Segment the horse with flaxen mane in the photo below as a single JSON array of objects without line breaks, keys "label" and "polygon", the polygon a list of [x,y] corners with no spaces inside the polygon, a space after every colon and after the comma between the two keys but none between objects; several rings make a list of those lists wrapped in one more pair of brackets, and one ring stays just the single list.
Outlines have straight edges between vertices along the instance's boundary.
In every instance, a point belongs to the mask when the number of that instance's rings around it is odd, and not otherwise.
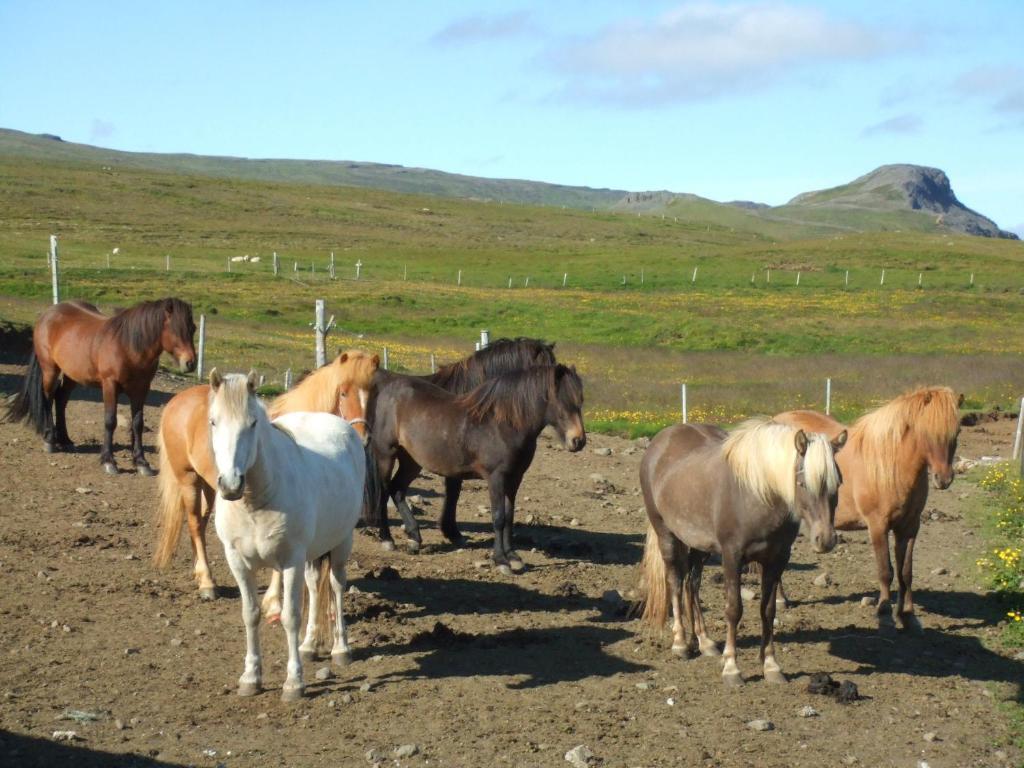
[{"label": "horse with flaxen mane", "polygon": [[66,404],[77,383],[102,387],[105,431],[100,460],[108,474],[118,474],[113,455],[113,434],[116,424],[117,399],[123,392],[128,398],[131,410],[132,461],[138,474],[153,475],[152,470],[144,457],[142,441],[144,403],[163,351],[172,354],[185,372],[194,370],[196,357],[193,341],[195,326],[190,305],[176,297],[144,302],[109,317],[100,313],[96,306],[82,301],[61,302],[45,310],[36,323],[33,334],[34,349],[30,356],[22,390],[8,406],[7,421],[29,421],[44,440],[44,449],[49,452],[74,448],[66,427]]},{"label": "horse with flaxen mane", "polygon": [[[583,387],[576,370],[559,364],[531,367],[489,379],[466,395],[457,396],[420,379],[377,371],[367,417],[372,425],[371,452],[378,464],[377,477],[388,483],[387,496],[381,495],[380,512],[381,538],[389,538],[385,510],[386,496],[394,499],[400,510],[409,508],[404,504],[407,488],[422,468],[446,478],[445,511],[442,516],[444,535],[455,542],[462,536],[454,525],[454,509],[463,479],[480,478],[488,482],[495,539],[493,561],[503,571],[523,570],[523,562],[515,551],[512,536],[516,493],[535,453],[538,434],[546,427],[552,425],[570,451],[580,451],[587,441],[582,417]],[[419,531],[411,513],[402,512],[410,539],[420,543]],[[400,464],[392,479],[391,475],[396,458]]]},{"label": "horse with flaxen mane", "polygon": [[[192,387],[175,395],[164,408],[158,438],[160,462],[159,490],[160,502],[157,515],[158,539],[154,555],[154,563],[162,569],[168,565],[178,544],[181,528],[187,518],[194,559],[194,571],[201,599],[207,600],[215,598],[215,586],[206,558],[205,532],[214,503],[217,476],[209,439],[209,384]],[[366,438],[365,406],[372,377],[379,365],[379,357],[359,350],[350,350],[340,354],[330,363],[306,375],[293,389],[277,397],[266,409],[271,420],[290,412],[331,412],[347,421]],[[276,572],[264,598],[264,610],[271,619],[280,614],[280,581]],[[375,512],[378,500],[372,498],[366,505]]]},{"label": "horse with flaxen mane", "polygon": [[[891,595],[893,571],[889,553],[888,534],[893,531],[898,591],[896,615],[904,629],[920,632],[920,624],[915,615],[912,595],[913,551],[928,493],[928,475],[930,469],[935,487],[941,490],[949,487],[953,480],[953,465],[960,427],[958,410],[964,400],[947,387],[926,387],[904,394],[860,418],[850,427],[848,445],[837,458],[842,477],[835,526],[842,530],[867,527],[877,564],[880,592],[876,608],[880,628],[888,630],[893,626]],[[808,430],[832,436],[847,428],[831,417],[811,411],[792,411],[776,415],[776,420]]]},{"label": "horse with flaxen mane", "polygon": [[727,636],[723,654],[723,681],[731,685],[744,682],[735,661],[737,626],[741,618],[740,571],[745,562],[759,562],[762,570],[761,623],[761,659],[766,682],[786,682],[773,653],[774,587],[787,564],[801,521],[807,522],[816,551],[829,552],[836,540],[832,517],[839,478],[834,457],[846,438],[843,433],[830,443],[827,438],[766,420],[750,420],[729,434],[714,425],[674,425],[663,430],[651,441],[640,466],[640,480],[649,521],[641,574],[646,590],[643,619],[660,630],[671,606],[673,638],[672,652],[678,655],[718,655],[718,649],[708,636],[699,599],[701,572],[711,552],[721,553],[726,601]]},{"label": "horse with flaxen mane", "polygon": [[[389,387],[401,387],[409,380],[423,381],[455,395],[467,393],[489,379],[511,372],[544,365],[555,365],[554,344],[526,337],[520,337],[513,339],[498,339],[464,359],[443,366],[432,374],[420,376],[407,376],[399,374],[380,375],[376,378],[371,393],[371,404],[367,410],[379,419],[394,402],[386,394]],[[446,538],[456,543],[461,539],[455,520],[455,512],[463,481],[459,478],[445,478],[445,497],[440,519],[440,527]],[[393,500],[402,518],[410,547],[417,550],[421,542],[418,525],[404,496]],[[381,531],[382,545],[386,549],[393,549],[394,545],[387,522],[387,503],[380,507],[381,518],[374,521]],[[402,464],[407,461],[403,453],[398,453],[399,473],[407,474],[411,472],[410,481],[416,477],[411,465],[402,470]],[[391,476],[385,476],[380,479],[387,484]],[[372,425],[374,416],[368,416]]]}]

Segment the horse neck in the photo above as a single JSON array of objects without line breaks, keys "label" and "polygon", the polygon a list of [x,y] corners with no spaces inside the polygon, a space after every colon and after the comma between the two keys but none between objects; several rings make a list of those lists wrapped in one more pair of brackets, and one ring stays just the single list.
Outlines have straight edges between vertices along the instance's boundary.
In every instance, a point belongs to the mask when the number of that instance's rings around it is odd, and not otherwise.
[{"label": "horse neck", "polygon": [[[876,447],[867,443],[864,433],[854,429],[852,440],[836,457],[842,471],[844,460],[855,457],[863,467],[872,467],[867,476],[874,479],[876,485],[882,488],[889,486],[896,499],[902,499],[907,496],[928,468],[927,457],[922,436],[911,426],[898,441],[893,462],[889,464],[884,462],[876,452]],[[889,483],[884,482],[881,478],[888,478]]]},{"label": "horse neck", "polygon": [[275,472],[282,466],[282,461],[279,438],[285,436],[279,434],[264,414],[258,414],[257,419],[256,449],[254,462],[246,472],[245,497],[251,509],[256,510],[271,506],[277,487],[274,481]]}]

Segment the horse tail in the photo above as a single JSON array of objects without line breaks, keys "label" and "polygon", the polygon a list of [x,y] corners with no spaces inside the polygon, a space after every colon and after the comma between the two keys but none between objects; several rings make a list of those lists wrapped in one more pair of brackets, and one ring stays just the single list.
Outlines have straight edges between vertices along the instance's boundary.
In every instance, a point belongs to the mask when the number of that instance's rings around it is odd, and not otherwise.
[{"label": "horse tail", "polygon": [[165,568],[170,562],[177,547],[181,531],[185,518],[185,507],[180,484],[173,471],[161,428],[158,437],[159,463],[158,485],[159,503],[156,517],[158,532],[158,538],[153,557],[154,564],[159,568]]},{"label": "horse tail", "polygon": [[333,625],[331,613],[334,604],[331,582],[331,563],[330,552],[319,558],[317,565],[319,569],[317,599],[317,621],[314,634],[314,647],[319,648],[325,647],[330,648],[333,642]]},{"label": "horse tail", "polygon": [[372,447],[372,437],[364,444],[365,464],[366,468],[365,475],[362,514],[362,520],[368,526],[376,527],[380,526],[381,508],[381,500],[385,491],[384,484],[380,475],[379,468]]},{"label": "horse tail", "polygon": [[666,567],[661,554],[657,531],[649,522],[641,568],[641,577],[642,587],[645,597],[641,618],[644,623],[659,629],[664,626],[668,613],[668,587]]},{"label": "horse tail", "polygon": [[23,382],[22,388],[8,403],[4,421],[9,422],[28,422],[41,435],[45,434],[50,407],[50,402],[43,392],[41,367],[34,350],[29,357]]}]

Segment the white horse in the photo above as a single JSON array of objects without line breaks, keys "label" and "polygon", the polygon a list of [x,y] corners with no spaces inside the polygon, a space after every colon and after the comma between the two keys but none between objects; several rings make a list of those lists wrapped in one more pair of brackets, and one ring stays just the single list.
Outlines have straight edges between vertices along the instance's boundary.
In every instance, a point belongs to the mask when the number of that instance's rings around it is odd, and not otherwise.
[{"label": "white horse", "polygon": [[[335,616],[332,660],[342,666],[351,660],[343,614],[346,562],[352,548],[354,528],[362,509],[365,474],[365,454],[360,436],[346,421],[329,413],[287,413],[272,423],[255,395],[256,374],[221,376],[215,368],[211,373],[209,410],[211,443],[218,476],[215,525],[230,568],[240,590],[247,645],[244,670],[239,680],[238,694],[245,697],[261,691],[262,667],[258,633],[260,614],[255,581],[255,569],[270,568],[282,571],[284,591],[282,622],[287,635],[288,668],[281,698],[294,701],[303,695],[302,660],[313,659],[318,627],[323,630],[329,621],[327,579],[333,591]],[[309,596],[307,631],[301,647],[297,638],[301,614],[303,573]],[[317,573],[317,560],[329,556],[329,567]]]}]

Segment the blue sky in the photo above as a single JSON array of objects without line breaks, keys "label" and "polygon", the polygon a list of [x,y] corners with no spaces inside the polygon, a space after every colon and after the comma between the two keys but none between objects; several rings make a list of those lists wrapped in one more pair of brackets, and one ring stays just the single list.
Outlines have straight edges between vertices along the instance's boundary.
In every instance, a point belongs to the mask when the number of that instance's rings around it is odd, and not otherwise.
[{"label": "blue sky", "polygon": [[335,2],[15,2],[0,0],[0,126],[127,150],[390,162],[462,173],[638,190],[669,189],[724,200],[743,198],[778,204],[803,191],[843,183],[881,164],[907,161],[946,170],[960,199],[1006,228],[1024,225],[1024,2],[1000,2],[632,2]]}]

